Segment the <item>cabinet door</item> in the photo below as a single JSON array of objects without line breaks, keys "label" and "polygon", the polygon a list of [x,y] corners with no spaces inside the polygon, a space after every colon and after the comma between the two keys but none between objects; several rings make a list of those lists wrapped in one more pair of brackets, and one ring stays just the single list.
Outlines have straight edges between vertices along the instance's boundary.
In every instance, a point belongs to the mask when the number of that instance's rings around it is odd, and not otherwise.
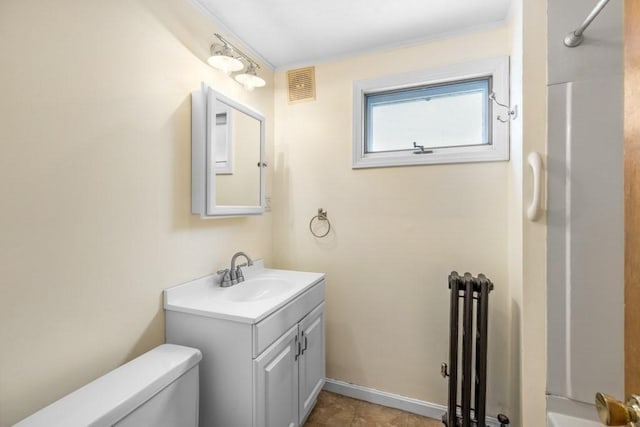
[{"label": "cabinet door", "polygon": [[308,315],[299,323],[300,331],[300,340],[302,348],[299,360],[299,404],[300,424],[302,424],[313,407],[318,395],[324,384],[325,374],[325,347],[324,324],[324,303],[322,303]]},{"label": "cabinet door", "polygon": [[255,427],[298,427],[298,421],[298,326],[296,325],[288,331],[254,360],[254,373],[255,389],[254,393],[255,409]]}]

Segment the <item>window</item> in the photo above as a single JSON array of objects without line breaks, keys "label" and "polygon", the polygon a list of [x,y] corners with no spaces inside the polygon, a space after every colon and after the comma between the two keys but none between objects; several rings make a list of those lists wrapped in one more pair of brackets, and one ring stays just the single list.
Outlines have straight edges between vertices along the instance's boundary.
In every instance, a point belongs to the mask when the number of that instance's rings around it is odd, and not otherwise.
[{"label": "window", "polygon": [[499,99],[508,100],[508,58],[499,58],[452,66],[421,72],[359,81],[354,83],[354,117],[353,168],[360,168],[428,164],[507,160],[509,156],[508,137],[508,124],[496,120],[500,110],[495,112],[489,96],[494,91]]}]

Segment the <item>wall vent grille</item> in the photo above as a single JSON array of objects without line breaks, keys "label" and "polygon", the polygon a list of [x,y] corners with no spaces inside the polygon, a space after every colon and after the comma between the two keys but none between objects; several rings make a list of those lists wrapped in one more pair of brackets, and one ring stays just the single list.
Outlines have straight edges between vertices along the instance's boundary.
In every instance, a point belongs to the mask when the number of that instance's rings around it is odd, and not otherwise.
[{"label": "wall vent grille", "polygon": [[316,96],[315,85],[315,69],[313,66],[299,69],[290,70],[287,72],[288,84],[288,96],[289,104],[293,104],[295,103],[315,100]]}]

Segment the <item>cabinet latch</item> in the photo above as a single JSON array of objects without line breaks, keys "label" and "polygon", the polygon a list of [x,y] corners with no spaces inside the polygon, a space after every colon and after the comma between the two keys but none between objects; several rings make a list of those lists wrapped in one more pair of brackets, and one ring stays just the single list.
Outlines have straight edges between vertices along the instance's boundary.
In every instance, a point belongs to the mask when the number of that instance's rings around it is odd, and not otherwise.
[{"label": "cabinet latch", "polygon": [[307,349],[307,337],[304,333],[304,331],[302,331],[301,334],[303,338],[304,342],[303,347],[301,351],[301,355],[305,355],[304,354]]},{"label": "cabinet latch", "polygon": [[294,357],[294,361],[297,361],[301,353],[301,344],[298,338],[298,335],[295,335],[295,339],[294,343],[295,349],[296,352]]}]

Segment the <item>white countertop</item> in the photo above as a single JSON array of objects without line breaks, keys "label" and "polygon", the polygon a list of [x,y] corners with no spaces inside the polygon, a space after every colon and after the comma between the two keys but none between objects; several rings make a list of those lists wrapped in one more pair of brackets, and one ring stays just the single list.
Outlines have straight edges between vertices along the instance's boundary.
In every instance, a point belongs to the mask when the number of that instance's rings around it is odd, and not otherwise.
[{"label": "white countertop", "polygon": [[[269,269],[264,268],[263,261],[258,259],[253,266],[242,268],[245,278],[244,282],[225,288],[219,286],[219,275],[211,275],[169,288],[164,291],[164,306],[165,310],[182,312],[204,316],[246,323],[257,323],[325,278],[323,273],[304,272],[287,270]],[[250,293],[252,285],[256,286],[261,281],[267,281],[286,284],[275,296],[260,299],[244,301],[237,301],[235,295]]]}]

